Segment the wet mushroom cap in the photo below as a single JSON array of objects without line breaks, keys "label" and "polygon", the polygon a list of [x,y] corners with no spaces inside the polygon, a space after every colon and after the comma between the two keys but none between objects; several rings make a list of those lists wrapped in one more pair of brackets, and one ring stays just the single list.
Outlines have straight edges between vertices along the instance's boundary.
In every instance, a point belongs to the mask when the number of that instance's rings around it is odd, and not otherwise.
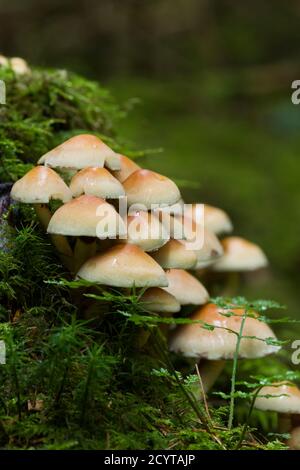
[{"label": "wet mushroom cap", "polygon": [[[195,312],[189,319],[200,322],[198,323],[182,325],[176,329],[170,341],[170,350],[174,352],[180,353],[186,357],[203,358],[211,360],[228,359],[232,359],[236,351],[236,347],[237,335],[234,333],[239,333],[244,312],[244,309],[235,308],[231,309],[222,309],[211,303],[206,305]],[[263,357],[278,351],[280,347],[267,344],[266,340],[277,340],[269,326],[255,318],[251,317],[247,317],[245,321],[243,332],[243,336],[255,336],[260,339],[248,338],[242,338],[240,344],[239,357],[244,358],[254,358]],[[205,324],[215,329],[206,329]]]},{"label": "wet mushroom cap", "polygon": [[118,198],[125,195],[124,189],[120,182],[107,170],[105,168],[89,167],[79,171],[72,179],[70,185],[70,189],[74,197],[77,197],[83,194],[91,195],[106,199],[107,198],[112,198],[110,199]]},{"label": "wet mushroom cap", "polygon": [[71,138],[48,152],[39,159],[38,163],[54,168],[81,169],[88,167],[103,167],[106,157],[112,153],[114,153],[107,145],[94,135],[85,134],[81,134]]},{"label": "wet mushroom cap", "polygon": [[287,383],[280,383],[275,385],[263,387],[259,392],[254,405],[257,409],[268,411],[275,411],[279,413],[294,414],[300,414],[300,390],[295,386],[291,384]]},{"label": "wet mushroom cap", "polygon": [[186,240],[181,240],[186,249],[192,249],[196,254],[197,260],[195,264],[193,270],[201,269],[210,265],[218,260],[222,256],[223,252],[223,248],[220,241],[214,233],[200,225],[196,224],[190,225],[185,219],[184,226],[184,231],[186,235]]},{"label": "wet mushroom cap", "polygon": [[109,249],[105,252],[97,255],[86,261],[77,273],[77,277],[88,281],[111,286],[128,288],[133,287],[163,287],[168,285],[166,276],[162,268],[148,255],[137,246],[128,244],[119,244]]},{"label": "wet mushroom cap", "polygon": [[103,238],[114,238],[118,235],[125,235],[126,231],[125,226],[123,221],[112,205],[109,204],[102,199],[94,196],[83,195],[78,198],[74,199],[60,207],[53,215],[49,223],[47,231],[52,234],[57,234],[73,236],[83,236]]},{"label": "wet mushroom cap", "polygon": [[124,188],[127,196],[129,205],[136,204],[143,204],[146,209],[151,209],[151,205],[159,205],[164,204],[171,205],[177,202],[180,198],[180,193],[178,188],[174,182],[168,178],[164,176],[149,170],[141,169],[131,174],[123,183]]},{"label": "wet mushroom cap", "polygon": [[207,291],[200,281],[196,278],[186,271],[182,269],[170,269],[166,271],[167,278],[169,285],[163,289],[173,295],[178,301],[182,305],[201,305],[206,303],[209,299],[209,295]]},{"label": "wet mushroom cap", "polygon": [[175,313],[179,312],[181,307],[179,303],[174,296],[167,292],[163,289],[158,287],[154,287],[147,289],[141,297],[140,300],[146,310],[159,313]]},{"label": "wet mushroom cap", "polygon": [[134,244],[140,247],[143,251],[152,252],[158,249],[168,242],[169,238],[168,232],[160,222],[158,218],[154,213],[150,213],[143,211],[136,211],[127,215],[127,236],[126,243]]},{"label": "wet mushroom cap", "polygon": [[186,249],[182,241],[171,239],[163,246],[157,251],[151,254],[157,263],[164,268],[167,269],[173,268],[190,269],[194,267],[197,261],[196,253],[192,250]]},{"label": "wet mushroom cap", "polygon": [[265,255],[259,246],[251,242],[240,237],[232,236],[233,237],[228,237],[222,240],[222,244],[224,251],[224,255],[213,265],[213,270],[218,271],[250,271],[265,267],[268,265],[268,261]]},{"label": "wet mushroom cap", "polygon": [[122,183],[133,173],[141,168],[138,164],[124,155],[120,155],[120,169],[112,172],[115,178]]},{"label": "wet mushroom cap", "polygon": [[32,169],[16,182],[14,184],[11,191],[11,197],[15,200],[21,202],[33,204],[34,203],[48,203],[52,199],[58,199],[64,202],[71,200],[72,196],[71,191],[60,176],[53,170],[49,168],[41,166],[37,166]]}]

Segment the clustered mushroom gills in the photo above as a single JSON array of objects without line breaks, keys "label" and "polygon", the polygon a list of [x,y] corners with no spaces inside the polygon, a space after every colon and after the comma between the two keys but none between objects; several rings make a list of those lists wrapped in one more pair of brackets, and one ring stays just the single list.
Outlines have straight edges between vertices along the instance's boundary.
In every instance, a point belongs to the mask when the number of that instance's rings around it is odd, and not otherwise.
[{"label": "clustered mushroom gills", "polygon": [[[145,310],[162,315],[177,314],[183,306],[193,305],[199,308],[190,318],[199,322],[173,328],[170,339],[170,350],[186,357],[212,363],[209,368],[205,362],[202,370],[205,389],[207,391],[221,369],[224,360],[232,358],[235,350],[236,336],[229,333],[226,328],[238,331],[243,313],[242,309],[235,309],[233,316],[227,317],[214,305],[209,303],[209,294],[198,278],[189,272],[213,268],[217,270],[236,269],[254,269],[266,264],[266,258],[257,246],[236,237],[229,237],[222,242],[217,238],[221,234],[229,234],[232,229],[232,224],[227,214],[222,210],[208,205],[192,204],[187,210],[177,186],[172,180],[151,170],[144,169],[128,158],[115,152],[95,135],[81,134],[69,139],[42,156],[35,167],[13,185],[11,195],[14,200],[33,205],[42,226],[51,238],[64,264],[76,278],[101,285],[126,289],[134,287],[142,290],[140,300]],[[240,357],[260,357],[276,352],[278,347],[269,345],[262,341],[249,338],[241,340]],[[245,328],[248,336],[275,338],[272,330],[255,316],[246,319]],[[203,328],[203,322],[225,327],[211,331]],[[124,214],[116,202],[126,198],[128,206]],[[53,213],[51,199],[59,200],[61,204]]]}]

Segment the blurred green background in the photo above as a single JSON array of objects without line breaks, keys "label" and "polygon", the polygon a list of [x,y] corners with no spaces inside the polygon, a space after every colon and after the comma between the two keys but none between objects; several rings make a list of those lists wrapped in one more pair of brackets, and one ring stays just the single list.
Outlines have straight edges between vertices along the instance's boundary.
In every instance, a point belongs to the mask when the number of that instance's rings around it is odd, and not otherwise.
[{"label": "blurred green background", "polygon": [[35,65],[68,68],[100,81],[111,89],[118,99],[132,109],[128,117],[121,123],[120,134],[137,148],[164,148],[144,161],[144,165],[178,179],[193,181],[193,185],[182,189],[186,202],[207,202],[222,207],[230,213],[237,233],[259,243],[268,255],[273,271],[255,276],[240,291],[251,297],[273,298],[288,305],[290,315],[298,315],[300,248],[300,148],[300,107],[291,103],[291,82],[300,78],[300,2],[279,0],[239,2],[231,0],[39,0],[0,0],[0,52],[10,56],[22,56]]}]

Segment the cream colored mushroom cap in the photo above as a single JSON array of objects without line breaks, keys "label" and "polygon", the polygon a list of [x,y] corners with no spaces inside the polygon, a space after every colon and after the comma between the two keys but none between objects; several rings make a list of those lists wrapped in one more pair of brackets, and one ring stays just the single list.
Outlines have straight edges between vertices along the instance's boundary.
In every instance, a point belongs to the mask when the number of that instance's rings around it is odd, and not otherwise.
[{"label": "cream colored mushroom cap", "polygon": [[73,236],[85,236],[103,238],[115,238],[119,235],[125,235],[126,231],[125,226],[123,221],[112,205],[109,204],[102,199],[94,196],[83,195],[78,198],[74,199],[60,207],[53,215],[49,223],[47,231],[52,234],[57,234]]},{"label": "cream colored mushroom cap", "polygon": [[180,311],[180,304],[173,295],[167,292],[163,289],[158,287],[153,287],[146,290],[144,294],[141,296],[140,301],[145,305],[143,305],[146,310],[159,313],[175,313]]},{"label": "cream colored mushroom cap", "polygon": [[85,262],[78,272],[77,276],[88,281],[111,286],[128,288],[133,287],[162,287],[167,286],[167,279],[165,274],[161,267],[148,255],[137,246],[128,244],[119,244],[109,249],[105,252],[97,255],[91,258]]},{"label": "cream colored mushroom cap", "polygon": [[292,450],[300,450],[300,426],[295,428],[290,432],[290,437],[287,441],[287,443],[288,447]]},{"label": "cream colored mushroom cap", "polygon": [[194,223],[191,225],[188,221],[189,219],[185,218],[184,223],[184,231],[186,235],[186,240],[183,240],[182,242],[186,249],[193,249],[196,254],[197,260],[194,266],[195,270],[204,268],[214,263],[217,259],[221,257],[223,253],[223,248],[220,241],[214,233],[200,225]]},{"label": "cream colored mushroom cap", "polygon": [[122,183],[133,173],[141,168],[136,162],[123,155],[120,155],[120,170],[113,171],[113,174],[116,179]]},{"label": "cream colored mushroom cap", "polygon": [[114,153],[107,145],[94,135],[84,134],[80,134],[69,139],[60,145],[56,147],[41,157],[37,163],[56,168],[82,169],[88,167],[104,167],[104,162],[108,155]]},{"label": "cream colored mushroom cap", "polygon": [[186,249],[182,241],[178,240],[171,239],[163,246],[157,251],[151,254],[152,256],[159,265],[166,269],[174,268],[189,269],[194,267],[197,261],[196,253],[192,250]]},{"label": "cream colored mushroom cap", "polygon": [[23,58],[17,57],[13,57],[10,59],[10,63],[11,67],[16,74],[21,75],[28,73],[30,73],[30,69],[27,63]]},{"label": "cream colored mushroom cap", "polygon": [[14,184],[11,191],[11,196],[14,200],[26,203],[48,203],[52,199],[58,199],[64,202],[69,201],[72,197],[71,191],[60,176],[53,170],[49,168],[41,166],[37,166],[32,169],[16,182]]},{"label": "cream colored mushroom cap", "polygon": [[136,204],[143,204],[147,209],[151,209],[151,205],[157,205],[166,204],[171,205],[177,202],[180,198],[180,193],[178,188],[174,182],[168,178],[164,176],[149,170],[141,169],[131,174],[123,183],[124,188],[127,196],[129,205]]},{"label": "cream colored mushroom cap", "polygon": [[219,208],[205,204],[204,207],[204,223],[205,227],[213,232],[218,235],[225,233],[229,233],[233,231],[233,226],[231,221],[227,213],[223,210]]},{"label": "cream colored mushroom cap", "polygon": [[206,303],[209,299],[209,295],[206,289],[200,281],[196,278],[186,271],[181,269],[170,269],[166,271],[167,278],[169,285],[163,289],[173,295],[178,301],[182,305],[201,305]]},{"label": "cream colored mushroom cap", "polygon": [[[239,333],[244,312],[244,309],[236,309],[226,310],[219,308],[214,304],[208,304],[197,311],[189,318],[201,323],[187,324],[181,326],[176,329],[170,341],[170,350],[174,352],[179,353],[187,357],[204,358],[211,360],[228,359],[233,359],[236,349],[237,335],[234,333]],[[255,318],[247,317],[244,324],[243,336],[250,336],[253,338],[242,338],[240,344],[239,357],[244,358],[255,358],[262,357],[276,352],[281,348],[278,346],[270,345],[263,341],[271,338],[275,340],[276,338],[269,326]],[[215,327],[212,331],[204,328],[200,324],[210,325]],[[224,316],[229,312],[233,312],[234,316]],[[260,339],[253,339],[254,336]]]},{"label": "cream colored mushroom cap", "polygon": [[120,182],[107,170],[105,168],[89,167],[79,171],[72,179],[70,185],[70,189],[74,197],[77,197],[83,194],[96,196],[104,199],[109,198],[118,198],[125,195],[124,189]]},{"label": "cream colored mushroom cap", "polygon": [[255,401],[255,408],[262,410],[275,411],[279,413],[296,414],[300,414],[300,391],[297,387],[287,383],[281,383],[271,386],[266,386],[261,389]]},{"label": "cream colored mushroom cap", "polygon": [[135,211],[134,213],[130,213],[127,217],[127,238],[125,242],[139,246],[143,251],[152,252],[158,249],[168,242],[169,238],[169,234],[165,228],[160,222],[158,218],[155,214],[142,211]]},{"label": "cream colored mushroom cap", "polygon": [[265,254],[259,246],[251,242],[240,237],[232,236],[233,237],[228,237],[221,241],[224,249],[224,255],[213,265],[213,270],[218,271],[250,271],[265,267],[269,264]]}]

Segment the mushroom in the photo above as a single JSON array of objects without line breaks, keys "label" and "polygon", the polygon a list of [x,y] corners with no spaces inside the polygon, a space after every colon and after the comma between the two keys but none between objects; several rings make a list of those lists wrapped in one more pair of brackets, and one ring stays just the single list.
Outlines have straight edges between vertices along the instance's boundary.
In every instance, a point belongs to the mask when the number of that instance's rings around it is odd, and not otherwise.
[{"label": "mushroom", "polygon": [[[14,200],[25,203],[32,204],[42,227],[47,230],[52,215],[48,205],[51,199],[58,199],[65,203],[71,200],[72,195],[70,190],[62,179],[55,171],[50,168],[38,166],[32,169],[14,184],[11,191],[11,196]],[[65,237],[54,234],[51,237],[53,243],[57,249],[65,265],[69,268],[73,253],[68,242]]]},{"label": "mushroom", "polygon": [[[239,334],[245,310],[241,308],[220,309],[216,304],[210,303],[199,309],[189,319],[202,323],[195,323],[182,325],[176,329],[170,340],[169,346],[171,351],[179,353],[188,358],[195,358],[199,361],[204,359],[206,361],[200,363],[200,371],[205,392],[210,389],[224,367],[226,359],[233,359],[236,352],[237,338],[237,334]],[[247,316],[245,320],[242,335],[239,351],[239,358],[259,358],[277,352],[281,347],[268,344],[265,340],[271,338],[276,339],[275,335],[268,325],[256,318]],[[205,325],[210,325],[215,328],[212,330],[205,328]],[[258,313],[252,312],[257,317]],[[260,339],[253,338],[255,336]]]},{"label": "mushroom", "polygon": [[157,263],[161,266],[166,269],[175,268],[190,269],[194,267],[197,261],[196,253],[192,250],[186,249],[183,241],[171,239],[163,246],[157,251],[153,253],[152,252],[152,256]]},{"label": "mushroom", "polygon": [[166,276],[162,268],[147,254],[138,247],[130,244],[120,244],[110,248],[103,253],[98,254],[89,259],[82,265],[77,274],[77,277],[88,281],[110,286],[129,288],[134,287],[164,287],[168,285]]},{"label": "mushroom", "polygon": [[178,188],[174,182],[168,178],[164,176],[149,170],[141,169],[131,174],[123,183],[124,188],[127,196],[129,205],[136,204],[143,204],[148,210],[154,208],[150,206],[171,205],[177,202],[180,198],[180,193]]},{"label": "mushroom", "polygon": [[[126,235],[126,229],[123,221],[112,205],[109,204],[102,199],[95,196],[83,195],[68,202],[59,208],[53,215],[49,223],[47,231],[51,234],[56,234],[79,237],[76,242],[75,251],[75,264],[74,269],[77,270],[89,256],[95,254],[96,250],[96,243],[95,236],[101,239],[110,238],[114,238]],[[86,241],[83,237],[89,237]]]},{"label": "mushroom", "polygon": [[201,305],[206,303],[209,299],[209,295],[207,291],[203,285],[196,278],[186,271],[182,269],[170,269],[166,271],[166,275],[168,282],[168,286],[164,288],[165,291],[173,295],[181,305]]},{"label": "mushroom", "polygon": [[239,273],[247,271],[252,271],[268,266],[268,261],[261,248],[257,245],[243,238],[235,236],[224,238],[221,242],[224,250],[224,254],[212,267],[213,271],[218,272],[227,272],[227,283],[223,294],[230,295],[234,295],[239,283]]},{"label": "mushroom", "polygon": [[176,313],[180,311],[180,304],[176,298],[171,294],[163,289],[158,287],[153,287],[146,290],[140,298],[140,300],[145,307],[150,311],[157,313],[162,313],[167,314]]},{"label": "mushroom", "polygon": [[95,196],[105,199],[116,199],[126,194],[122,185],[109,171],[104,168],[93,167],[89,167],[81,170],[73,177],[70,183],[70,189],[74,197],[77,197],[83,194]]},{"label": "mushroom", "polygon": [[31,71],[27,63],[23,58],[17,57],[12,57],[10,60],[10,64],[13,71],[18,75],[23,75],[31,72]]},{"label": "mushroom", "polygon": [[[230,233],[233,229],[231,221],[229,217],[224,210],[216,207],[205,204],[194,203],[186,205],[185,213],[185,217],[189,217],[197,223],[201,222],[204,224],[205,228],[218,235],[225,233]],[[199,211],[203,218],[203,220],[197,222],[195,219],[197,212],[198,208],[200,209]]]},{"label": "mushroom", "polygon": [[103,167],[108,156],[114,153],[109,147],[96,136],[88,134],[81,134],[73,137],[51,150],[41,157],[37,163],[54,168],[58,168],[70,170],[78,170],[89,167]]},{"label": "mushroom", "polygon": [[[220,242],[214,233],[207,229],[198,227],[197,229],[194,224],[192,231],[186,230],[189,225],[185,225],[186,240],[182,240],[182,243],[188,250],[192,249],[196,254],[197,260],[193,268],[195,270],[200,270],[209,266],[216,262],[223,254],[223,250],[222,246]],[[198,235],[196,231],[196,230],[198,230]]]},{"label": "mushroom", "polygon": [[152,252],[158,249],[168,242],[169,238],[169,234],[165,228],[160,222],[157,216],[152,212],[150,213],[142,211],[135,211],[127,216],[127,237],[125,242],[139,246],[143,251]]},{"label": "mushroom", "polygon": [[138,164],[124,155],[120,155],[120,167],[122,167],[118,170],[112,171],[113,174],[116,179],[122,183],[133,173],[141,168]]},{"label": "mushroom", "polygon": [[290,432],[292,425],[292,415],[300,415],[300,390],[293,383],[282,382],[268,386],[265,386],[260,389],[254,404],[255,408],[265,411],[274,411],[278,413],[278,428],[280,433]]}]

